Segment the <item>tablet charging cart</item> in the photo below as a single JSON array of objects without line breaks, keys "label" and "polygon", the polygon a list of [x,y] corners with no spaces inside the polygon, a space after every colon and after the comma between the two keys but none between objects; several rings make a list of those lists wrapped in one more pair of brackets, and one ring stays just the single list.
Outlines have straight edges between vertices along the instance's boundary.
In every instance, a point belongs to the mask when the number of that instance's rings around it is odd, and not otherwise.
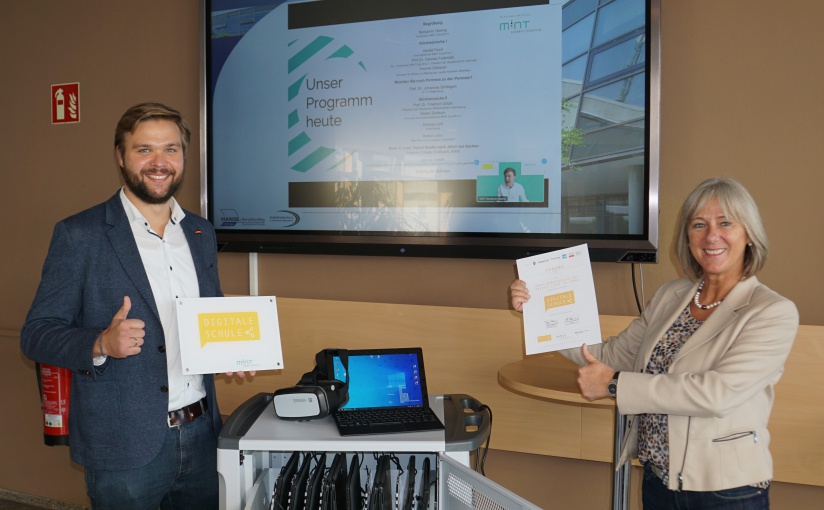
[{"label": "tablet charging cart", "polygon": [[[413,508],[417,510],[470,509],[535,509],[539,508],[470,469],[470,453],[483,445],[490,433],[490,415],[473,397],[456,394],[430,397],[430,405],[444,424],[445,430],[422,432],[341,437],[332,418],[300,422],[280,420],[275,414],[271,393],[259,393],[245,402],[229,417],[218,439],[217,462],[220,481],[220,510],[264,510],[269,508],[274,485],[281,470],[293,452],[326,453],[327,469],[336,452],[346,453],[348,463],[354,454],[362,458],[360,477],[365,486],[375,471],[375,454],[390,453],[396,456],[404,468],[413,454],[417,465],[415,486],[419,488],[427,475],[430,481],[429,500],[424,502],[417,497]],[[402,472],[394,464],[391,469],[393,508],[399,508],[395,487],[405,487],[410,473]],[[424,458],[428,458],[429,472],[424,474],[420,466]],[[368,492],[364,497],[364,510],[369,497]]]}]

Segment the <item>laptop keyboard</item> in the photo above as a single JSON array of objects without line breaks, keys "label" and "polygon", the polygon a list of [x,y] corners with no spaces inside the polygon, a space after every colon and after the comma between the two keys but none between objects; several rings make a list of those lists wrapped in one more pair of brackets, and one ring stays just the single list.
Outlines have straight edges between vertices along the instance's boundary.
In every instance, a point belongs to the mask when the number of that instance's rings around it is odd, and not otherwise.
[{"label": "laptop keyboard", "polygon": [[432,409],[417,407],[410,407],[408,408],[365,410],[348,411],[337,413],[338,422],[342,425],[356,425],[395,422],[406,423],[416,423],[437,421],[437,418],[431,410]]}]

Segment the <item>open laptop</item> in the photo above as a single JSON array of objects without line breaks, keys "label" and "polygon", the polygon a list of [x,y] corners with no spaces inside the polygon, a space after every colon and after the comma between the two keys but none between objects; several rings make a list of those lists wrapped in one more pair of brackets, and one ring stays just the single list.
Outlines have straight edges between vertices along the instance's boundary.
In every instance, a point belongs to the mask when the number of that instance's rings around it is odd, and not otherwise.
[{"label": "open laptop", "polygon": [[339,357],[330,353],[327,358],[327,373],[341,381],[346,381],[348,376],[348,402],[333,415],[341,436],[436,430],[443,430],[444,426],[430,407],[421,348],[405,348],[348,350],[348,373]]}]

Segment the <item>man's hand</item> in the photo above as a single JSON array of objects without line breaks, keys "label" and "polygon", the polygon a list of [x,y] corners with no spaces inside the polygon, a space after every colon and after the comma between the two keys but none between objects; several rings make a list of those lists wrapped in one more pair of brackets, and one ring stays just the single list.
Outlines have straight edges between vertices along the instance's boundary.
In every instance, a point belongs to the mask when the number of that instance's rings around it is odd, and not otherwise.
[{"label": "man's hand", "polygon": [[[235,375],[240,379],[244,379],[247,372],[242,371],[238,371],[236,372],[226,372],[226,375],[231,378]],[[250,377],[254,377],[256,373],[256,371],[247,371],[250,376]]]},{"label": "man's hand", "polygon": [[130,297],[124,295],[123,304],[114,316],[109,326],[102,332],[99,347],[101,351],[98,355],[104,355],[116,358],[123,358],[139,354],[144,341],[145,333],[144,327],[145,323],[139,319],[129,319],[128,314],[131,307]]},{"label": "man's hand", "polygon": [[585,343],[582,347],[582,355],[588,364],[578,368],[578,376],[577,380],[582,396],[587,400],[592,401],[608,397],[608,386],[615,372],[615,370],[602,362],[590,353]]}]

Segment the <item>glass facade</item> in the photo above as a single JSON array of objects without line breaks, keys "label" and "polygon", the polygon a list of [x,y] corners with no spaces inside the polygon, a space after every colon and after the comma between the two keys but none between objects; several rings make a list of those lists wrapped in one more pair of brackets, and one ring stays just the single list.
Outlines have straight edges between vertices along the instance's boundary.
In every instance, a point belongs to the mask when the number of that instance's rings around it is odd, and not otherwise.
[{"label": "glass facade", "polygon": [[647,97],[646,54],[646,0],[571,0],[563,5],[563,92],[564,106],[563,129],[566,140],[562,178],[563,233],[643,234],[646,200],[638,195],[646,193],[644,165],[645,155]]},{"label": "glass facade", "polygon": [[213,12],[211,18],[211,38],[231,37],[240,36],[247,32],[259,21],[278,5],[278,3],[262,5],[248,7],[243,7]]}]

